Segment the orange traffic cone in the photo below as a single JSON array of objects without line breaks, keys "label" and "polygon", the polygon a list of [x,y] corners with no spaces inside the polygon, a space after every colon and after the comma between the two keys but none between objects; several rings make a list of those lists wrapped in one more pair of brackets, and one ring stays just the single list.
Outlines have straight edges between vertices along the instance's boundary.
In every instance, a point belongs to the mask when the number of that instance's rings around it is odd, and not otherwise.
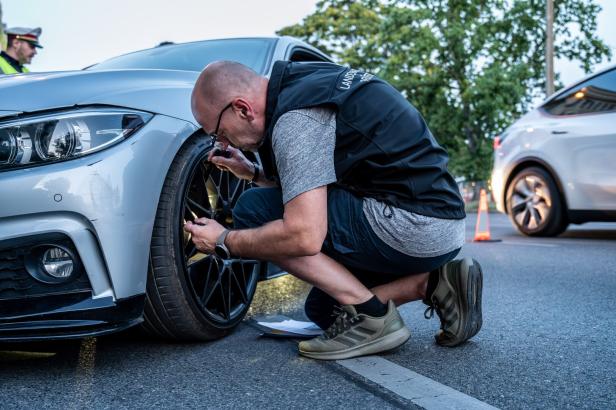
[{"label": "orange traffic cone", "polygon": [[474,240],[475,242],[484,241],[484,242],[491,241],[499,241],[491,239],[490,230],[488,197],[485,189],[481,189],[480,194],[480,198]]}]

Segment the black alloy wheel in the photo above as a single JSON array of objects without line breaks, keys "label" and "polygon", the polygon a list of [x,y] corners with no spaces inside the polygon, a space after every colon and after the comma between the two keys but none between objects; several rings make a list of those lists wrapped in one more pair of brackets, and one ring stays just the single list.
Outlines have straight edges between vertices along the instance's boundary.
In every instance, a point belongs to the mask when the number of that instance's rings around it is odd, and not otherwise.
[{"label": "black alloy wheel", "polygon": [[179,227],[183,236],[183,247],[185,271],[196,301],[208,319],[223,326],[231,326],[241,319],[249,306],[252,294],[256,285],[259,265],[258,260],[245,260],[238,258],[224,260],[214,255],[207,255],[198,251],[189,233],[182,228],[187,221],[203,217],[215,220],[227,228],[231,228],[233,223],[232,210],[242,192],[247,189],[247,181],[238,179],[228,172],[221,171],[208,162],[206,153],[204,158],[198,159],[184,194],[183,208],[184,216]]},{"label": "black alloy wheel", "polygon": [[144,328],[150,333],[161,337],[179,340],[212,340],[224,336],[240,322],[246,313],[253,298],[261,267],[260,261],[235,258],[224,260],[214,255],[207,255],[197,250],[189,234],[182,229],[186,221],[202,217],[213,219],[229,229],[233,224],[232,210],[241,194],[251,186],[248,182],[235,178],[231,173],[221,171],[206,160],[212,147],[210,139],[202,135],[188,141],[178,153],[171,166],[163,186],[153,232],[144,316]]},{"label": "black alloy wheel", "polygon": [[518,231],[529,236],[555,236],[563,232],[567,226],[563,203],[555,182],[549,173],[542,168],[534,167],[529,167],[517,173],[508,186],[507,193],[507,209],[509,217]]}]

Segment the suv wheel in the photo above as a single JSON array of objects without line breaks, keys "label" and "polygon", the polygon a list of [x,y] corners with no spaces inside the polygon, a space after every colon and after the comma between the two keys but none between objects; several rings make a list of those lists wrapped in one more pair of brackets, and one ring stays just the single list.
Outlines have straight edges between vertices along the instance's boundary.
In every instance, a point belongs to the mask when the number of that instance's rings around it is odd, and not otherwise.
[{"label": "suv wheel", "polygon": [[566,219],[564,206],[554,180],[548,172],[541,168],[535,167],[529,167],[516,174],[508,187],[506,196],[508,216],[518,231],[529,236],[557,236],[566,229],[568,224]]},{"label": "suv wheel", "polygon": [[241,193],[248,188],[248,183],[216,168],[206,159],[212,147],[209,137],[197,137],[185,144],[175,158],[166,177],[160,198],[152,237],[143,326],[147,332],[165,338],[179,340],[209,340],[223,337],[240,322],[246,313],[252,300],[261,268],[261,263],[255,260],[235,259],[223,260],[213,255],[207,255],[198,251],[192,242],[190,234],[182,230],[186,221],[202,217],[214,219],[225,227],[232,227],[232,210]]}]

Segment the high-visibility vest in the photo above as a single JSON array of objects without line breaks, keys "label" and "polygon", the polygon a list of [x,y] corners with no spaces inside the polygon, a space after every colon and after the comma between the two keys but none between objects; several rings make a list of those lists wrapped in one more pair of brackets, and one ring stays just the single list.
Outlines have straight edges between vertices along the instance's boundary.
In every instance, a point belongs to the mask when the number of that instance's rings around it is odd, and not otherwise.
[{"label": "high-visibility vest", "polygon": [[[3,74],[8,75],[15,74],[19,74],[20,72],[15,69],[4,57],[0,56],[0,70]],[[26,73],[30,71],[25,67],[22,67],[22,73]]]}]

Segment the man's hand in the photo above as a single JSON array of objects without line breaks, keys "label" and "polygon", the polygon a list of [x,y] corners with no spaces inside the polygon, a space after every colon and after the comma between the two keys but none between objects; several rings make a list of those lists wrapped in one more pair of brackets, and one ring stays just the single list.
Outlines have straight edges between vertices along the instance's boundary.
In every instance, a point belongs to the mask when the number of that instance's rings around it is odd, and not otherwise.
[{"label": "man's hand", "polygon": [[254,174],[254,164],[245,157],[241,150],[234,148],[230,146],[226,146],[224,150],[230,153],[229,159],[221,155],[214,155],[217,148],[215,148],[209,153],[208,158],[209,161],[223,171],[229,171],[237,177],[241,179],[249,180],[253,178]]},{"label": "man's hand", "polygon": [[209,254],[214,253],[214,249],[218,238],[225,229],[224,227],[214,220],[205,218],[199,218],[194,221],[195,223],[188,221],[184,226],[184,230],[190,233],[193,242],[198,250],[204,253]]}]

